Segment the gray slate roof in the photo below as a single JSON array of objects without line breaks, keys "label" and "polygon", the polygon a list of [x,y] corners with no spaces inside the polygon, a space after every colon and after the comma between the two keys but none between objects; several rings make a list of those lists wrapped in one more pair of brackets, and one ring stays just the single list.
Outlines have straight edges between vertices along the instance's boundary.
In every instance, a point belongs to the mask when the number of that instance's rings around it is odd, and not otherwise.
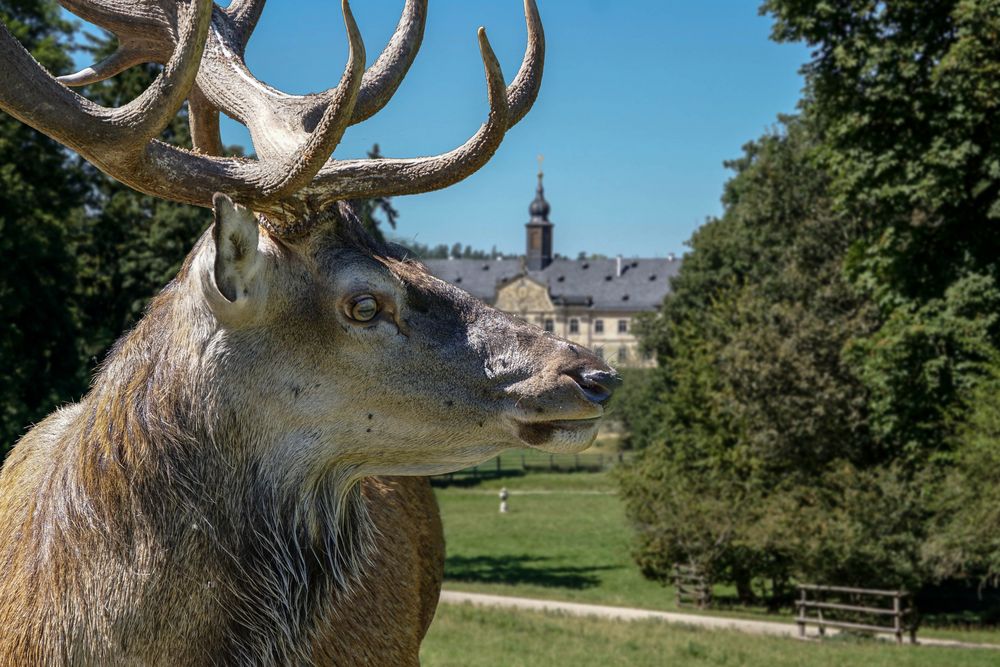
[{"label": "gray slate roof", "polygon": [[[549,293],[556,305],[588,306],[595,310],[651,310],[657,308],[670,290],[670,279],[677,274],[681,264],[680,258],[642,258],[622,259],[622,276],[617,276],[617,260],[613,258],[598,260],[579,260],[557,259],[541,271],[527,271],[527,276],[549,287]],[[432,274],[461,288],[484,301],[493,303],[498,287],[522,274],[521,261],[511,259],[493,260],[447,259],[423,261]]]}]

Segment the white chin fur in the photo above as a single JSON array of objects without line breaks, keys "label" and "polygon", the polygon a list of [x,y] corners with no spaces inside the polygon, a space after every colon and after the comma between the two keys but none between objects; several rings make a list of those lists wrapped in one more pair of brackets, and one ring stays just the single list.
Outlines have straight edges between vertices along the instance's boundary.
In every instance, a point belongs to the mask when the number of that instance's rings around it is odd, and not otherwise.
[{"label": "white chin fur", "polygon": [[546,441],[535,444],[528,443],[533,448],[549,453],[578,453],[588,448],[594,441],[598,432],[599,423],[587,428],[554,428],[550,438]]}]

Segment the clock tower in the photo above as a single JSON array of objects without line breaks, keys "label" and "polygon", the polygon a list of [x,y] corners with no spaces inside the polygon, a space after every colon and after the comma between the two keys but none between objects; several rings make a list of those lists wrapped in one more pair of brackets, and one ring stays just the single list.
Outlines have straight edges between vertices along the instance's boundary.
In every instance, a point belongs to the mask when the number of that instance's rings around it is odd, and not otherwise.
[{"label": "clock tower", "polygon": [[530,205],[529,210],[531,216],[530,220],[526,225],[526,265],[528,270],[541,270],[551,264],[553,258],[552,247],[553,224],[547,219],[551,208],[544,196],[542,162],[543,156],[539,156],[538,184],[535,198]]}]

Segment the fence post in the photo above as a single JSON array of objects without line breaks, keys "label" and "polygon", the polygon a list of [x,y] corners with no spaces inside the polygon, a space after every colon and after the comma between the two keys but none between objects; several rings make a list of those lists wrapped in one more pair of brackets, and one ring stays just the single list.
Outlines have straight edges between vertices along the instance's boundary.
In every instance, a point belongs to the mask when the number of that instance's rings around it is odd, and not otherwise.
[{"label": "fence post", "polygon": [[807,593],[805,588],[800,588],[800,598],[798,606],[798,612],[796,616],[796,620],[798,627],[798,633],[800,638],[804,639],[806,636],[805,614],[806,608]]},{"label": "fence post", "polygon": [[496,458],[496,470],[498,474],[501,472],[501,457],[498,455]]},{"label": "fence post", "polygon": [[580,459],[579,454],[575,454],[574,457],[574,469],[577,473],[578,472],[580,468]]},{"label": "fence post", "polygon": [[525,456],[522,452],[521,457],[521,462],[522,470],[526,470],[525,457]]},{"label": "fence post", "polygon": [[554,461],[554,455],[550,453],[550,457],[549,466],[550,471],[554,471],[555,470]]},{"label": "fence post", "polygon": [[[825,637],[824,614],[822,607],[817,607],[818,627],[818,632],[821,637]],[[817,601],[823,602],[825,598],[821,591],[816,591],[816,595]]]},{"label": "fence post", "polygon": [[894,614],[893,618],[894,624],[894,632],[897,644],[902,644],[903,638],[901,620],[901,603],[899,591],[893,597],[893,608]]}]

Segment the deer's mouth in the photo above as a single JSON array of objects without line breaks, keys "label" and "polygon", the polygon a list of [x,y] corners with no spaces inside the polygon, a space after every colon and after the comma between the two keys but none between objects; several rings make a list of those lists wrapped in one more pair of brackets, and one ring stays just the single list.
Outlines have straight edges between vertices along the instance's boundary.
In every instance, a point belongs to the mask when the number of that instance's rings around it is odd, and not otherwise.
[{"label": "deer's mouth", "polygon": [[598,416],[584,419],[567,419],[544,421],[517,422],[517,437],[529,446],[551,452],[559,453],[566,452],[578,452],[590,446],[596,436],[602,417]]}]

